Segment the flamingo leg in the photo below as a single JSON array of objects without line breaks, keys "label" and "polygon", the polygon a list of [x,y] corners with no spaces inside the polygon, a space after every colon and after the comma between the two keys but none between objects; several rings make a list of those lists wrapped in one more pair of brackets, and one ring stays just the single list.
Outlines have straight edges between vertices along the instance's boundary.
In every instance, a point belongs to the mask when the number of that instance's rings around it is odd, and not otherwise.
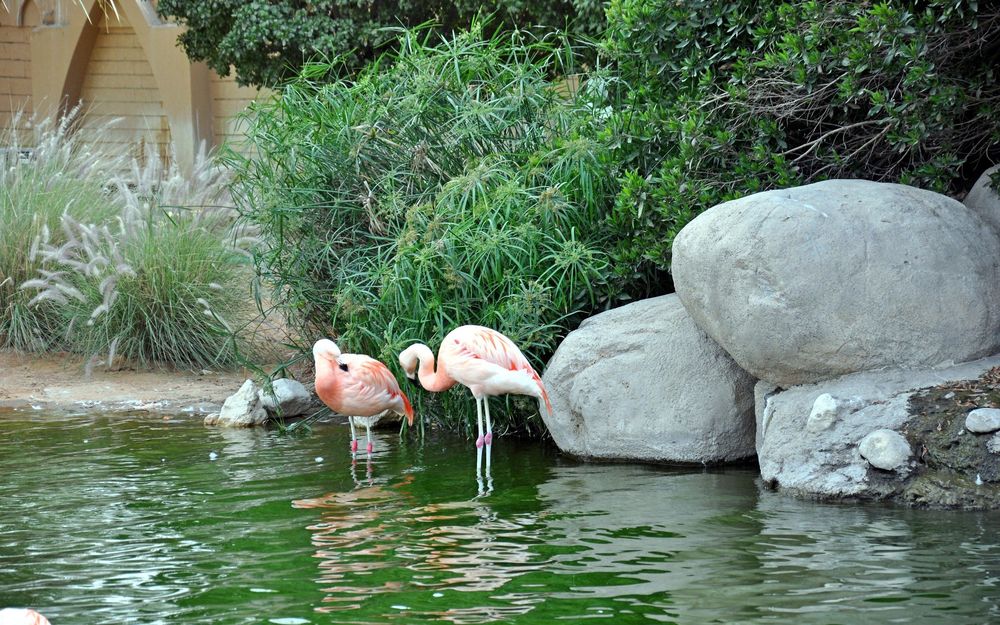
[{"label": "flamingo leg", "polygon": [[358,446],[355,426],[354,422],[353,417],[349,416],[348,419],[350,427],[351,433],[351,449],[352,453],[357,452]]},{"label": "flamingo leg", "polygon": [[[486,429],[486,433],[484,440],[485,445],[490,446],[492,443],[493,435],[492,430],[491,419],[489,409],[489,397],[485,396],[483,399],[485,406]],[[489,467],[489,461],[486,466]]]},{"label": "flamingo leg", "polygon": [[484,444],[483,418],[482,411],[482,398],[476,396],[477,414],[478,436],[476,440],[476,447],[481,448]]},{"label": "flamingo leg", "polygon": [[485,449],[486,461],[485,467],[486,487],[486,492],[488,493],[493,491],[493,480],[491,472],[491,461],[492,449],[491,445],[487,445]]},{"label": "flamingo leg", "polygon": [[[476,477],[478,491],[478,496],[483,496],[493,492],[493,480],[491,472],[491,464],[492,446],[478,447],[476,452],[477,456]],[[483,461],[485,451],[485,474],[483,471]]]},{"label": "flamingo leg", "polygon": [[367,449],[367,453],[370,455],[373,451],[373,444],[371,439],[370,426],[369,424],[366,424],[366,431]]},{"label": "flamingo leg", "polygon": [[478,488],[478,494],[482,496],[485,492],[484,484],[482,475],[483,447],[478,447],[476,452],[477,456],[476,477]]}]

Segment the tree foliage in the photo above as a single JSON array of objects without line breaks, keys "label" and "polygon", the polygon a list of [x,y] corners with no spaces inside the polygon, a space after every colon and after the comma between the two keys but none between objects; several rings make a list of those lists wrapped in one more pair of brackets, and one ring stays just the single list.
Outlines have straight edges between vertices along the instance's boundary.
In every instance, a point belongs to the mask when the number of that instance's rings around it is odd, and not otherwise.
[{"label": "tree foliage", "polygon": [[220,75],[227,76],[233,67],[239,84],[274,86],[294,75],[309,60],[332,60],[331,71],[340,74],[353,72],[395,43],[401,28],[429,24],[435,32],[446,34],[469,26],[477,14],[492,14],[494,28],[539,26],[543,30],[574,28],[576,32],[596,35],[604,25],[602,3],[596,0],[563,0],[535,3],[524,0],[494,0],[485,3],[466,0],[455,2],[404,0],[378,0],[371,2],[348,0],[161,0],[156,7],[161,16],[178,20],[187,27],[178,40],[191,60],[205,62]]},{"label": "tree foliage", "polygon": [[619,261],[654,275],[667,269],[672,238],[692,217],[714,204],[762,190],[836,177],[898,182],[942,192],[959,192],[986,167],[1000,143],[1000,9],[974,1],[840,2],[815,0],[807,2],[612,0],[608,11],[609,29],[602,48],[614,62],[618,101],[610,135],[618,137],[620,161],[627,166],[615,209]]}]

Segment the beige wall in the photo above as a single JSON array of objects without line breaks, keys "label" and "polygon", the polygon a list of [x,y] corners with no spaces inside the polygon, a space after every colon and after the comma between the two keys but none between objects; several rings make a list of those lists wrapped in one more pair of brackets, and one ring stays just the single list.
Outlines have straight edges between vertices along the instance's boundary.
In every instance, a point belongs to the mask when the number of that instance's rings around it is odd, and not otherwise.
[{"label": "beige wall", "polygon": [[240,87],[235,80],[235,73],[231,72],[228,77],[221,77],[212,71],[211,76],[211,92],[213,116],[213,134],[216,146],[225,142],[239,148],[245,143],[243,123],[237,116],[245,109],[248,103],[261,95],[257,90],[246,87]]},{"label": "beige wall", "polygon": [[82,8],[76,0],[5,0],[10,12],[0,6],[0,127],[9,127],[12,110],[22,109],[42,117],[81,104],[88,114],[84,126],[100,126],[110,118],[121,118],[112,131],[102,133],[107,146],[136,151],[151,141],[164,157],[169,154],[171,142],[179,165],[189,166],[201,142],[215,148],[223,141],[239,142],[240,134],[231,118],[260,94],[256,90],[237,87],[231,78],[222,79],[203,64],[189,62],[176,42],[180,27],[160,20],[148,0],[117,0],[118,15],[104,13],[95,0],[84,0]]},{"label": "beige wall", "polygon": [[[13,115],[20,112],[29,119],[33,110],[32,101],[32,85],[31,76],[32,70],[30,37],[31,27],[41,24],[37,6],[32,2],[27,3],[20,15],[12,11],[8,12],[0,8],[0,129],[10,128]],[[27,140],[22,135],[21,140]]]},{"label": "beige wall", "polygon": [[131,152],[140,159],[144,156],[147,145],[151,144],[162,159],[169,159],[171,135],[169,122],[156,78],[135,31],[128,20],[127,13],[119,18],[103,15],[97,23],[97,33],[84,74],[81,89],[81,100],[87,113],[81,124],[84,129],[102,129],[90,135],[103,147],[113,149],[116,153]]}]

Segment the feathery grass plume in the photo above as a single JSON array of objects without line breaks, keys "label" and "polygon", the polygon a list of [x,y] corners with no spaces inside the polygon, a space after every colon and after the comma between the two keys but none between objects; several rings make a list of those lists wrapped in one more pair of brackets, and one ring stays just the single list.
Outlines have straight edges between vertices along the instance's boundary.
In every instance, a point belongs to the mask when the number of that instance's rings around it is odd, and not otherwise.
[{"label": "feathery grass plume", "polygon": [[235,224],[235,214],[227,195],[228,174],[201,149],[190,176],[183,176],[175,164],[167,168],[151,148],[141,164],[133,160],[127,174],[112,179],[118,214],[103,223],[87,223],[64,213],[59,224],[64,237],[52,242],[48,230],[38,238],[37,253],[41,263],[40,277],[22,283],[23,290],[36,293],[32,302],[54,302],[53,309],[64,327],[72,328],[65,339],[72,350],[91,356],[88,368],[105,360],[110,367],[116,356],[144,365],[173,365],[197,368],[236,365],[244,339],[240,326],[249,314],[246,287],[250,270],[246,246],[257,240],[248,227]]},{"label": "feathery grass plume", "polygon": [[[403,32],[398,55],[381,59],[353,81],[314,82],[311,77],[330,75],[323,66],[309,67],[272,102],[259,105],[248,125],[254,157],[229,156],[239,173],[236,201],[246,220],[260,226],[263,244],[255,250],[258,271],[303,337],[336,334],[343,348],[369,354],[396,368],[398,353],[415,339],[435,346],[450,329],[465,323],[480,323],[510,335],[539,369],[572,325],[616,298],[603,220],[614,182],[606,149],[594,139],[602,109],[591,102],[587,86],[570,94],[552,74],[572,74],[572,51],[520,33],[487,36],[479,23],[471,31],[432,44],[414,32]],[[447,426],[461,426],[474,411],[468,392],[434,396],[418,393],[422,413],[435,412]],[[533,407],[523,411],[497,411],[497,430],[539,431],[544,428]]]},{"label": "feathery grass plume", "polygon": [[16,113],[10,127],[0,134],[0,288],[0,349],[39,351],[61,347],[63,324],[53,307],[61,298],[56,291],[34,305],[28,305],[35,295],[18,287],[38,275],[42,260],[37,242],[43,235],[47,246],[59,249],[69,244],[66,231],[60,225],[64,213],[72,220],[100,222],[117,212],[114,199],[108,194],[107,184],[113,172],[124,166],[124,159],[88,148],[90,138],[106,129],[72,132],[80,118],[79,109],[74,109],[58,121],[50,118],[30,120]]}]

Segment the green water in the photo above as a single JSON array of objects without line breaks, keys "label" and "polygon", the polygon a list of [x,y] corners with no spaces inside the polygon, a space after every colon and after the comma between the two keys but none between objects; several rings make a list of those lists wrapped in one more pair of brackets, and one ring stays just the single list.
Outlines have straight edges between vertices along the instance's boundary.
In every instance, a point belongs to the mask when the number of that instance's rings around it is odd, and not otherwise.
[{"label": "green water", "polygon": [[32,605],[56,624],[167,623],[527,623],[796,623],[914,623],[981,624],[1000,620],[1000,515],[815,504],[760,490],[750,470],[703,471],[576,463],[545,447],[503,438],[494,445],[491,492],[479,497],[474,449],[469,441],[447,438],[400,442],[394,433],[379,432],[370,468],[363,455],[352,466],[345,426],[320,426],[307,436],[207,428],[188,418],[69,416],[0,414],[0,605]]}]

